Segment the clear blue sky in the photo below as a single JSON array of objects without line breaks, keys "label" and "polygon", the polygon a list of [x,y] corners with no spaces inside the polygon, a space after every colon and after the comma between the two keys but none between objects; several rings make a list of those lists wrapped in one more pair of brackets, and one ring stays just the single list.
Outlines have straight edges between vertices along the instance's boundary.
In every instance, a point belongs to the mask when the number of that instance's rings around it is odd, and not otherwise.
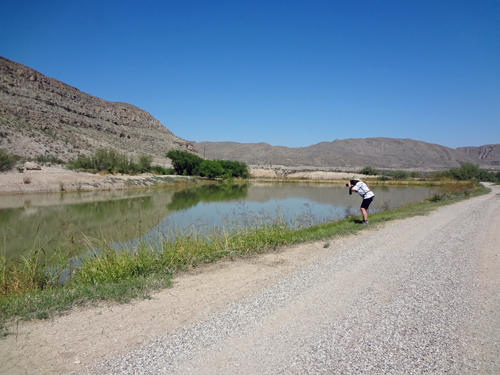
[{"label": "clear blue sky", "polygon": [[453,147],[500,143],[500,0],[392,0],[302,0],[226,0],[208,1],[172,0],[159,1],[1,0],[0,5],[0,55],[23,64],[104,100],[130,103],[149,112],[175,134],[190,141],[264,142],[274,145],[299,147],[336,139],[376,137],[409,138]]}]

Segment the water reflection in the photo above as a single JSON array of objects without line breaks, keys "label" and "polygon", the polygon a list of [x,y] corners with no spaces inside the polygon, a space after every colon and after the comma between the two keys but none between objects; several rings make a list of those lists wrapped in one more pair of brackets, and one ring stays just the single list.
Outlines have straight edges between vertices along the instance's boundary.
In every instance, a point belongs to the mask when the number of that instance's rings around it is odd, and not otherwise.
[{"label": "water reflection", "polygon": [[[42,248],[48,253],[59,247],[66,252],[80,253],[92,246],[93,239],[129,243],[135,239],[156,233],[166,237],[173,228],[184,230],[208,226],[224,225],[229,222],[242,224],[262,218],[271,217],[278,211],[289,221],[306,225],[339,218],[350,208],[357,212],[362,199],[356,195],[349,196],[345,187],[340,185],[316,184],[254,184],[250,185],[214,185],[178,190],[173,188],[133,191],[92,192],[14,196],[0,196],[0,252],[16,258],[26,249]],[[376,195],[371,211],[397,207],[404,203],[423,200],[433,194],[437,189],[385,187],[372,187]]]},{"label": "water reflection", "polygon": [[238,185],[227,185],[210,185],[197,188],[190,188],[175,192],[172,197],[172,202],[166,206],[171,211],[186,210],[197,205],[201,202],[207,203],[210,202],[216,202],[241,200],[246,198],[248,191],[248,184]]}]

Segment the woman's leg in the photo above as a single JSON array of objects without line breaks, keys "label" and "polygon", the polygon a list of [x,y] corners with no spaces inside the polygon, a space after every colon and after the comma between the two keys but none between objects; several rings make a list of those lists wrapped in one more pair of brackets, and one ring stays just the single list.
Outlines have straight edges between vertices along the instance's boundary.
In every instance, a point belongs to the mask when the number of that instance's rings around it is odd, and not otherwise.
[{"label": "woman's leg", "polygon": [[367,210],[364,208],[359,209],[361,210],[362,216],[364,221],[366,221],[368,219]]},{"label": "woman's leg", "polygon": [[361,205],[360,209],[363,217],[363,221],[366,222],[367,222],[368,218],[367,210],[373,200],[373,196],[372,198],[364,199]]}]

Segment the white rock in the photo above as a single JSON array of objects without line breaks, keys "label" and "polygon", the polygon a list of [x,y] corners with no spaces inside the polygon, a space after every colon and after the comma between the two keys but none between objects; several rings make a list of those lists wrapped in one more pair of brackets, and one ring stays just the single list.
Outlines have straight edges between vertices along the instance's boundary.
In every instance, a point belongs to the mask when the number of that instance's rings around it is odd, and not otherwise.
[{"label": "white rock", "polygon": [[26,170],[41,170],[41,166],[35,163],[31,162],[26,162],[25,165]]}]

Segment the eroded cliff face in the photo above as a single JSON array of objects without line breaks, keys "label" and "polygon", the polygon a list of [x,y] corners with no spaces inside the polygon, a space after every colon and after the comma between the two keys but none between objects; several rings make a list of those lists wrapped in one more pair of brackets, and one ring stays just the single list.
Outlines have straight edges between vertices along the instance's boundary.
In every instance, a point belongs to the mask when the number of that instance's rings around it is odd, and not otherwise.
[{"label": "eroded cliff face", "polygon": [[55,79],[46,76],[24,65],[0,57],[0,148],[21,156],[30,157],[45,154],[51,154],[63,160],[68,160],[84,153],[89,153],[100,147],[110,147],[127,154],[136,155],[145,153],[161,158],[170,150],[175,149],[185,150],[198,153],[194,143],[179,138],[166,128],[148,112],[126,103],[110,102],[84,93],[77,89]]},{"label": "eroded cliff face", "polygon": [[490,164],[491,165],[500,166],[500,144],[493,144],[489,145],[485,145],[477,147],[461,147],[457,148],[457,150],[464,153],[474,157],[480,160],[484,163]]}]

